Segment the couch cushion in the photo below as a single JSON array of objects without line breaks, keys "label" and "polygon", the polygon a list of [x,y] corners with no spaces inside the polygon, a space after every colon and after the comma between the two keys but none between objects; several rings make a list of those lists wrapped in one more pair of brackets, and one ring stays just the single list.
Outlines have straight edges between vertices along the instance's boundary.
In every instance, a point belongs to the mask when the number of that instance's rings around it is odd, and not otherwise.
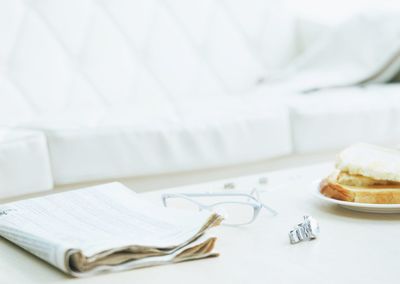
[{"label": "couch cushion", "polygon": [[331,90],[326,90],[306,95],[302,94],[291,96],[287,103],[289,107],[292,127],[293,145],[295,152],[300,153],[307,153],[341,148],[355,142],[386,143],[400,139],[400,119],[399,115],[400,107],[400,85],[393,84],[384,86],[373,86],[366,88],[360,88],[356,87]]},{"label": "couch cushion", "polygon": [[15,196],[29,193],[42,191],[51,189],[53,184],[46,140],[44,135],[40,132],[24,130],[10,130],[4,128],[0,130],[0,198]]},{"label": "couch cushion", "polygon": [[284,88],[296,91],[307,91],[335,87],[345,87],[363,84],[385,83],[391,80],[400,70],[400,59],[399,55],[400,45],[399,35],[400,31],[399,13],[381,12],[375,11],[371,13],[362,13],[342,23],[311,46],[287,68],[269,81]]},{"label": "couch cushion", "polygon": [[159,104],[155,102],[141,102],[140,108],[135,106],[111,108],[104,112],[78,112],[39,118],[34,123],[24,124],[24,126],[43,130],[47,135],[55,183],[62,184],[130,176],[147,175],[222,166],[254,161],[287,154],[291,151],[289,124],[287,110],[281,106],[275,106],[266,100],[261,104],[240,98],[227,96],[219,99],[201,99],[175,102],[175,104]]}]

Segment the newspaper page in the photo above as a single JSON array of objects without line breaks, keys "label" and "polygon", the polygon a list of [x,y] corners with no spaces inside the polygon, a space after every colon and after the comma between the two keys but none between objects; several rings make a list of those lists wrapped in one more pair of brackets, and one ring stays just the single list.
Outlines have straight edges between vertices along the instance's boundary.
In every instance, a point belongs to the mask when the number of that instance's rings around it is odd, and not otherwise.
[{"label": "newspaper page", "polygon": [[[193,258],[210,255],[215,239],[203,237],[203,232],[214,223],[218,223],[218,216],[209,212],[197,212],[191,213],[155,205],[139,198],[133,191],[118,183],[111,183],[93,187],[0,205],[0,235],[67,273],[77,276],[87,275],[106,270],[119,270],[158,264],[174,261],[179,261],[179,255],[186,251],[198,252],[186,258]],[[81,256],[86,262],[91,271],[72,271],[71,266],[71,256]],[[132,257],[133,252],[137,258],[135,262],[124,261],[122,265],[116,265],[124,254]],[[112,255],[116,261],[113,266],[107,265],[107,256]],[[103,260],[104,265],[95,266],[96,262]],[[145,256],[153,256],[147,260]],[[113,255],[117,250],[118,256]],[[190,250],[190,246],[197,249]]]}]

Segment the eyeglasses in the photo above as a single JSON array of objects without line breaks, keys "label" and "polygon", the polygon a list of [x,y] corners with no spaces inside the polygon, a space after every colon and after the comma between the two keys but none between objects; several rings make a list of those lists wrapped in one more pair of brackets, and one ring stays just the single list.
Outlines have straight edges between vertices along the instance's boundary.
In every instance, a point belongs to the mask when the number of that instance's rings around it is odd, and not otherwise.
[{"label": "eyeglasses", "polygon": [[[224,218],[223,225],[234,226],[246,225],[252,223],[257,217],[262,209],[263,208],[267,210],[274,215],[277,215],[277,212],[260,201],[259,192],[255,189],[248,194],[244,193],[221,192],[209,193],[168,193],[162,194],[162,202],[165,207],[173,207],[190,210],[207,210],[215,212],[223,216]],[[220,201],[215,202],[219,197]],[[202,202],[199,201],[201,198]]]}]

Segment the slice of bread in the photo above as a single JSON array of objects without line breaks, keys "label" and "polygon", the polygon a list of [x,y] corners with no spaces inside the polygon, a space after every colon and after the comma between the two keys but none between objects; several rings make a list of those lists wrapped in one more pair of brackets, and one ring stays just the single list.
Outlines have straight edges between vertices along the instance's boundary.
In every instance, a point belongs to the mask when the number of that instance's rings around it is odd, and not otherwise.
[{"label": "slice of bread", "polygon": [[384,185],[377,185],[368,187],[358,186],[343,185],[338,183],[330,182],[329,179],[326,179],[321,182],[320,187],[320,192],[324,195],[331,198],[344,201],[353,202],[363,203],[382,204],[400,204],[400,185],[390,185],[392,186]]},{"label": "slice of bread", "polygon": [[376,181],[395,182],[400,182],[400,151],[367,144],[360,143],[351,146],[342,151],[338,156],[336,164],[336,168],[341,172],[347,174],[352,177],[359,176],[370,178]]},{"label": "slice of bread", "polygon": [[342,151],[338,156],[336,166],[336,170],[328,177],[321,182],[320,187],[320,192],[325,196],[343,201],[365,203],[388,204],[400,204],[400,151],[367,144],[355,144]]},{"label": "slice of bread", "polygon": [[335,176],[330,178],[331,182],[336,182],[340,184],[352,186],[367,187],[379,185],[400,185],[400,182],[391,181],[383,180],[378,180],[360,175],[352,175],[348,173],[344,172],[337,172],[339,173]]}]

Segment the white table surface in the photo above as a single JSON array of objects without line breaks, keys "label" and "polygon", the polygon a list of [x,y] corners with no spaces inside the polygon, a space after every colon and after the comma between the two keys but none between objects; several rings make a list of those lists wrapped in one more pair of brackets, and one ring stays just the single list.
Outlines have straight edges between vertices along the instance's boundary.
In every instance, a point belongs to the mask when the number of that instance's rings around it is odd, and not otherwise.
[{"label": "white table surface", "polygon": [[[400,215],[380,215],[352,212],[334,205],[325,204],[314,197],[311,192],[315,186],[312,182],[328,174],[333,166],[329,164],[321,164],[313,166],[268,173],[262,176],[267,176],[270,182],[262,196],[263,201],[277,210],[280,214],[272,218],[265,210],[254,223],[246,227],[218,227],[213,230],[218,237],[216,249],[221,255],[215,258],[96,276],[89,278],[76,279],[68,276],[5,240],[0,239],[0,283],[144,283],[262,283],[400,283],[399,269],[400,243]],[[304,214],[310,214],[320,221],[321,235],[317,240],[291,245],[288,240],[288,231],[296,224],[300,222]],[[195,191],[216,190],[224,181],[169,190],[172,191]],[[239,178],[235,180],[239,187],[245,188],[257,179],[258,175]],[[142,194],[143,197],[159,203],[160,191]]]}]

